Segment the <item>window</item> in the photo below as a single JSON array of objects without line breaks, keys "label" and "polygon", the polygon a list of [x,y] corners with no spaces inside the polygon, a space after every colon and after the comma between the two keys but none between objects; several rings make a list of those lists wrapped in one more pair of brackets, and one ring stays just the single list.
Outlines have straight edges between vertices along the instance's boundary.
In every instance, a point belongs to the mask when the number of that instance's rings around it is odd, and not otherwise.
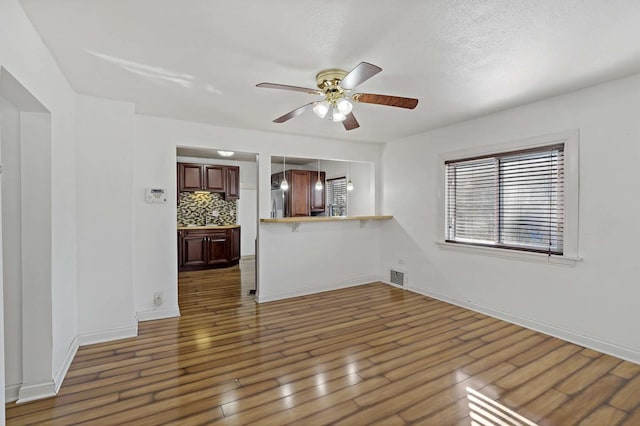
[{"label": "window", "polygon": [[564,255],[564,186],[565,171],[564,154],[564,142],[551,145],[489,155],[485,155],[445,161],[445,238],[447,242],[471,244],[560,255]]},{"label": "window", "polygon": [[347,183],[346,177],[339,177],[341,178],[327,179],[326,184],[326,203],[328,210],[328,215],[333,216],[347,216],[347,191],[346,187]]}]

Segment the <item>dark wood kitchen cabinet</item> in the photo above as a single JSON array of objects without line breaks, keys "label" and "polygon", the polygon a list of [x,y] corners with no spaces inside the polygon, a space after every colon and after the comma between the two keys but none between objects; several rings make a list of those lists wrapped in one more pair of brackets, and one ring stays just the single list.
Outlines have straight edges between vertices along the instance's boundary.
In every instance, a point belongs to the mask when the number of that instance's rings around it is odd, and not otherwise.
[{"label": "dark wood kitchen cabinet", "polygon": [[209,165],[203,165],[203,184],[202,189],[211,192],[218,192],[222,193],[226,192],[226,166]]},{"label": "dark wood kitchen cabinet", "polygon": [[230,242],[231,246],[230,255],[230,262],[239,262],[241,255],[240,246],[241,242],[240,233],[240,228],[233,228],[229,230],[230,236]]},{"label": "dark wood kitchen cabinet", "polygon": [[[325,211],[325,194],[326,176],[325,172],[320,172],[320,180],[323,185],[322,190],[316,190],[315,186],[318,179],[318,172],[306,170],[288,170],[284,173],[289,185],[289,189],[285,191],[284,210],[285,217],[294,217],[309,216],[315,213],[321,213]],[[272,188],[278,189],[283,177],[283,173],[272,174],[271,179]]]},{"label": "dark wood kitchen cabinet", "polygon": [[289,183],[289,190],[285,192],[285,208],[288,212],[287,216],[291,217],[306,216],[310,216],[310,185],[311,179],[308,171],[292,170],[287,171],[287,179]]},{"label": "dark wood kitchen cabinet", "polygon": [[203,190],[202,164],[194,164],[178,163],[178,186],[180,192],[197,191]]},{"label": "dark wood kitchen cabinet", "polygon": [[179,271],[206,269],[232,266],[238,263],[240,259],[240,227],[236,227],[225,229],[193,229],[195,230],[184,229],[178,230],[178,267]]},{"label": "dark wood kitchen cabinet", "polygon": [[226,175],[225,198],[228,200],[239,199],[239,179],[240,181],[239,172],[239,167],[231,167],[227,166],[225,169]]},{"label": "dark wood kitchen cabinet", "polygon": [[239,199],[239,167],[235,166],[229,166],[205,164],[185,163],[177,163],[178,192],[185,192],[204,191],[216,193],[222,193],[226,199]]}]

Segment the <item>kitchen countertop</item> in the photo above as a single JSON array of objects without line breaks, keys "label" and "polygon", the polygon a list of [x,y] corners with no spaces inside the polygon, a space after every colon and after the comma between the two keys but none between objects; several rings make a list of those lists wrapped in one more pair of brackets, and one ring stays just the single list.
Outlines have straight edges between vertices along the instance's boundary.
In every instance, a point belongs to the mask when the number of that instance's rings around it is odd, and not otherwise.
[{"label": "kitchen countertop", "polygon": [[178,225],[176,230],[198,230],[219,229],[225,229],[240,228],[240,225],[236,224],[231,224],[233,225],[207,225],[199,226],[201,225],[195,226],[182,226]]},{"label": "kitchen countertop", "polygon": [[369,216],[342,216],[344,217],[336,216],[307,216],[297,217],[275,218],[261,218],[259,222],[268,223],[290,223],[313,222],[343,221],[358,220],[362,221],[375,220],[389,220],[393,218],[393,216],[383,215],[373,215]]}]

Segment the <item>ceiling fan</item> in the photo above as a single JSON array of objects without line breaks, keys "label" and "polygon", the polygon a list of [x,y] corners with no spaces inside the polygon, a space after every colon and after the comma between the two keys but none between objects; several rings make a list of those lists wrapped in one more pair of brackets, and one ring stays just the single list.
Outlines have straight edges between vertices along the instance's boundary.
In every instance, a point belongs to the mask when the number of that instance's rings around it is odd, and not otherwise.
[{"label": "ceiling fan", "polygon": [[382,71],[380,67],[366,62],[362,62],[349,72],[338,69],[329,69],[320,71],[316,76],[316,84],[319,89],[315,89],[272,83],[259,83],[257,87],[295,91],[324,96],[324,100],[311,102],[277,118],[272,122],[283,123],[301,114],[310,109],[320,118],[324,118],[330,112],[329,118],[335,122],[342,122],[347,131],[358,128],[359,124],[352,112],[354,102],[374,104],[413,109],[418,105],[418,99],[367,93],[359,93],[351,94],[352,90],[365,81]]}]

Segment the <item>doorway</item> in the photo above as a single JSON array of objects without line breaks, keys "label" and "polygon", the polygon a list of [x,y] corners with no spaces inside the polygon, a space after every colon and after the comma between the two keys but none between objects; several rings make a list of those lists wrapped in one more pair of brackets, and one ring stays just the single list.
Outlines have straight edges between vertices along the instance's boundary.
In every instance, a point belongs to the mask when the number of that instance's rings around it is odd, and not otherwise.
[{"label": "doorway", "polygon": [[[224,278],[226,289],[235,285],[244,297],[249,296],[253,298],[256,290],[256,243],[258,224],[258,157],[256,153],[234,152],[206,148],[176,147],[176,159],[178,176],[176,218],[178,225],[178,303],[181,313],[190,306],[182,290],[195,276],[202,284]],[[218,176],[222,176],[222,190],[218,190]],[[198,185],[203,186],[203,191],[196,191]],[[199,183],[199,175],[203,181]],[[230,240],[234,235],[235,241]]]}]

